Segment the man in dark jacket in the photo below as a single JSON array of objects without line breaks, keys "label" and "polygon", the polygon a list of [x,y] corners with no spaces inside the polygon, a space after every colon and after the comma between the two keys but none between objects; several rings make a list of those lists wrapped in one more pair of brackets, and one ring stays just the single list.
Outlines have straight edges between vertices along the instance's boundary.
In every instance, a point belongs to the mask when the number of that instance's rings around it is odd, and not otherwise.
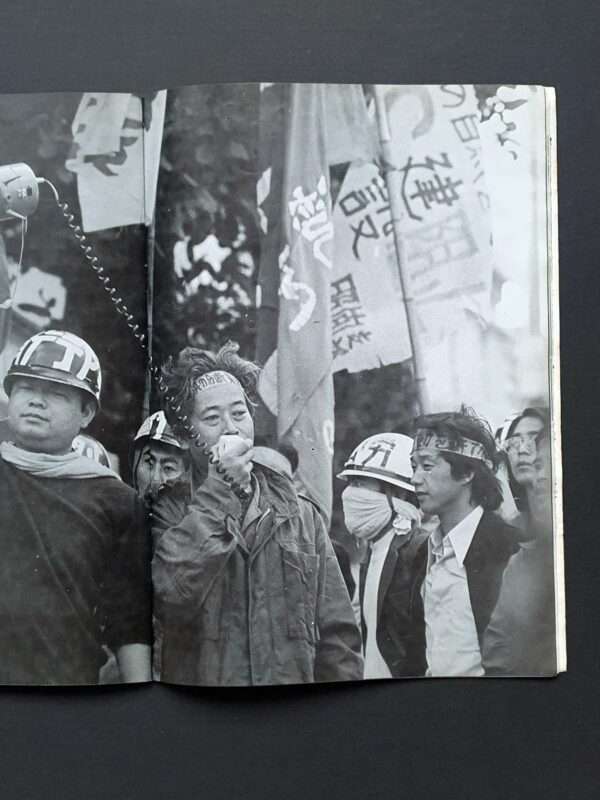
[{"label": "man in dark jacket", "polygon": [[161,675],[163,681],[207,685],[250,685],[362,679],[363,667],[360,651],[360,634],[354,620],[350,601],[323,521],[315,506],[297,495],[290,475],[254,462],[251,399],[255,393],[258,368],[238,356],[236,345],[226,345],[217,353],[187,348],[162,371],[167,393],[178,413],[165,409],[175,433],[190,439],[192,464],[191,489],[165,488],[153,510],[155,611],[162,632]]},{"label": "man in dark jacket", "polygon": [[146,536],[144,511],[134,491],[125,485],[112,470],[74,451],[73,440],[91,421],[99,408],[101,373],[97,356],[85,341],[66,331],[45,331],[30,338],[18,351],[3,381],[8,397],[8,440],[0,443],[0,684],[93,684],[99,682],[99,671],[106,658],[104,645],[115,652],[122,681],[150,680],[151,602],[148,541]]},{"label": "man in dark jacket", "polygon": [[412,457],[413,483],[421,508],[425,514],[437,515],[440,523],[421,548],[417,562],[417,574],[424,606],[426,641],[427,674],[431,676],[482,676],[484,672],[482,653],[483,638],[499,595],[505,566],[517,547],[517,531],[494,513],[502,502],[502,493],[494,473],[498,463],[498,456],[491,431],[483,421],[469,413],[444,413],[424,416],[418,419]]}]

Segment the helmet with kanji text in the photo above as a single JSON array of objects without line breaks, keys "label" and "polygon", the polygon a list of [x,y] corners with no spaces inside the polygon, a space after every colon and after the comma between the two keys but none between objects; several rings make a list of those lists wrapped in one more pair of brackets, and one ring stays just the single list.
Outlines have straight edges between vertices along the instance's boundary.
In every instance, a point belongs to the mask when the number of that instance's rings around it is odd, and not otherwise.
[{"label": "helmet with kanji text", "polygon": [[345,463],[344,468],[337,477],[346,480],[353,476],[374,478],[383,482],[414,492],[411,480],[413,474],[410,459],[413,443],[412,437],[397,433],[380,433],[369,437],[361,442],[354,450]]},{"label": "helmet with kanji text", "polygon": [[6,392],[9,396],[14,380],[19,377],[38,379],[75,387],[94,398],[98,408],[100,404],[101,380],[101,371],[98,357],[88,343],[74,334],[64,331],[50,330],[33,335],[23,344],[14,357],[3,383]]}]

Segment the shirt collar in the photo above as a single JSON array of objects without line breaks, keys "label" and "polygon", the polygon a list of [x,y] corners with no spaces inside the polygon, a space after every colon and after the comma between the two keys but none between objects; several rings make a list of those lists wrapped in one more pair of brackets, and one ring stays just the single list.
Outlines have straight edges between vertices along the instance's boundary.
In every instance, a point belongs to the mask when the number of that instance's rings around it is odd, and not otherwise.
[{"label": "shirt collar", "polygon": [[444,543],[444,538],[446,538],[453,550],[457,561],[462,568],[464,561],[472,542],[475,532],[484,513],[482,506],[477,506],[445,535],[447,537],[442,536],[441,526],[439,526],[431,533],[429,550],[441,551]]}]

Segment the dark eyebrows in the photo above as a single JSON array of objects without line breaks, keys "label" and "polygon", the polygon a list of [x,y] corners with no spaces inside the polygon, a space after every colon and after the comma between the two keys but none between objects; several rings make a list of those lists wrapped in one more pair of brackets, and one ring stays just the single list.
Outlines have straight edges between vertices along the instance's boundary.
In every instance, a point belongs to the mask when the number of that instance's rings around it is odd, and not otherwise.
[{"label": "dark eyebrows", "polygon": [[238,400],[236,400],[229,404],[224,406],[215,405],[209,406],[202,410],[200,416],[201,416],[209,412],[220,412],[224,408],[232,408],[242,406],[246,411],[248,407],[245,400],[241,398]]},{"label": "dark eyebrows", "polygon": [[165,465],[170,465],[177,466],[177,457],[172,455],[167,455],[165,456],[159,456],[159,460],[161,464]]}]

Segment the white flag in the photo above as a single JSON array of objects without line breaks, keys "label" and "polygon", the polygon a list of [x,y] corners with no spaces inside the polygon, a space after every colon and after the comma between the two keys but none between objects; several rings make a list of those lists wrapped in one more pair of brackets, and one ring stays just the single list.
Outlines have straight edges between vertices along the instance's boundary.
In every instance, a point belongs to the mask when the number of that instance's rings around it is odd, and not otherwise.
[{"label": "white flag", "polygon": [[150,224],[153,218],[166,102],[166,91],[158,91],[152,100],[145,100],[145,111],[140,97],[121,93],[84,93],[72,125],[73,137],[73,150],[65,166],[77,174],[83,229],[87,232],[134,224]]},{"label": "white flag", "polygon": [[477,102],[473,85],[430,85],[385,87],[385,101],[392,138],[393,169],[400,173],[402,215],[398,221],[405,271],[418,314],[420,329],[417,333],[427,345],[434,345],[462,324],[465,308],[484,320],[489,318],[493,258],[491,241],[490,202],[486,184]]},{"label": "white flag", "polygon": [[385,180],[374,163],[364,163],[350,166],[339,193],[333,216],[335,233],[334,265],[330,297],[334,372],[344,369],[354,372],[400,362],[412,357],[395,248],[390,206]]}]

